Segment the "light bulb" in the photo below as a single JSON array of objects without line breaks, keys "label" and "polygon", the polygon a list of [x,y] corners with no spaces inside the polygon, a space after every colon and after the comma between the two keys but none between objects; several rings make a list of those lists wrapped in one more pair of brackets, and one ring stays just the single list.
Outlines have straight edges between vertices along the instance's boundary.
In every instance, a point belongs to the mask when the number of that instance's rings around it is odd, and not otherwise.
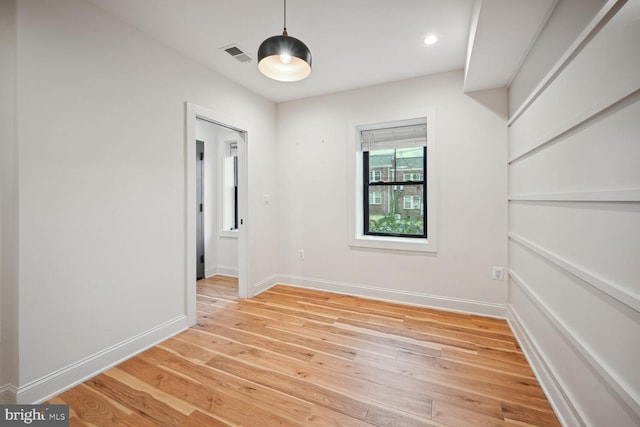
[{"label": "light bulb", "polygon": [[290,54],[286,53],[281,53],[279,56],[280,62],[284,64],[288,64],[291,62],[292,58]]}]

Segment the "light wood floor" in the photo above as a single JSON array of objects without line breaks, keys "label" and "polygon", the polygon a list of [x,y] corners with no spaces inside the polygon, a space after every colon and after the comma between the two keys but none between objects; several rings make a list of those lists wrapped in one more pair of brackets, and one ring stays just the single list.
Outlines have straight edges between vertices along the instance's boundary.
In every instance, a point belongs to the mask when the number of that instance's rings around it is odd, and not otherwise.
[{"label": "light wood floor", "polygon": [[198,282],[198,322],[196,326],[60,395],[48,402],[70,405],[71,425],[122,426],[220,426],[224,425],[265,426],[503,426],[559,426],[557,420],[506,322],[502,320],[431,310],[279,285],[250,300],[237,299],[237,284],[234,279],[218,276]]}]

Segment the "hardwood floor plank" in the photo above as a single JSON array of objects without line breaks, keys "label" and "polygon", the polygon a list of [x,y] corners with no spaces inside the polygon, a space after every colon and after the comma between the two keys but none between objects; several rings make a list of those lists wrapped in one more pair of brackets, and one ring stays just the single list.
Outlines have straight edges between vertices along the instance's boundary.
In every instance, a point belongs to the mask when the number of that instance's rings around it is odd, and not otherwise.
[{"label": "hardwood floor plank", "polygon": [[375,426],[396,427],[415,427],[434,426],[438,425],[424,419],[417,419],[391,411],[383,407],[377,406],[372,406],[367,413],[366,420]]},{"label": "hardwood floor plank", "polygon": [[314,405],[310,414],[305,421],[305,426],[312,426],[325,427],[329,426],[336,427],[372,427],[371,423],[355,418],[349,416],[339,412],[333,411],[322,406]]},{"label": "hardwood floor plank", "polygon": [[405,350],[414,352],[428,356],[439,356],[441,353],[442,346],[438,344],[429,342],[417,342],[410,340],[390,336],[373,332],[357,330],[351,327],[340,327],[340,325],[325,325],[314,322],[309,322],[304,325],[305,328],[328,332],[334,335],[337,335],[361,342],[383,345],[396,351]]},{"label": "hardwood floor plank", "polygon": [[514,336],[506,336],[501,333],[488,332],[485,330],[479,330],[472,328],[464,328],[455,326],[445,325],[436,322],[420,320],[405,320],[404,325],[407,329],[426,334],[453,338],[483,346],[490,348],[514,350],[518,348]]},{"label": "hardwood floor plank", "polygon": [[434,403],[433,410],[433,420],[448,426],[471,426],[486,427],[507,426],[508,424],[501,415],[497,416],[489,416],[478,411],[474,411],[454,405],[444,400],[440,400]]},{"label": "hardwood floor plank", "polygon": [[543,427],[560,425],[508,325],[505,320],[406,305],[281,285],[277,285],[249,300],[238,298],[236,278],[215,276],[197,282],[197,324],[188,330],[51,399],[50,403],[69,404],[71,426],[118,426],[125,427],[176,426],[183,427],[222,426],[336,426],[355,427],[378,426],[429,426],[448,427],[521,425]]},{"label": "hardwood floor plank", "polygon": [[132,413],[124,419],[117,424],[116,427],[157,427],[159,424],[137,413]]},{"label": "hardwood floor plank", "polygon": [[[146,383],[137,377],[115,367],[102,374],[128,386],[128,387],[151,396],[159,402],[177,411],[186,416],[193,412],[197,408],[182,400],[160,390]],[[126,405],[127,407],[132,408],[132,405]]]},{"label": "hardwood floor plank", "polygon": [[228,424],[216,418],[206,414],[198,410],[194,410],[178,427],[227,427]]},{"label": "hardwood floor plank", "polygon": [[209,322],[205,324],[198,324],[193,328],[205,333],[209,333],[216,337],[224,337],[239,343],[250,344],[301,360],[310,360],[313,356],[316,353],[310,349],[278,341],[274,341],[264,336],[233,329],[231,329],[216,325],[215,322]]},{"label": "hardwood floor plank", "polygon": [[529,425],[542,425],[552,427],[561,425],[555,416],[550,406],[546,407],[545,410],[540,411],[534,410],[520,406],[508,404],[502,404],[504,418],[508,421],[516,421],[519,423]]},{"label": "hardwood floor plank", "polygon": [[522,377],[531,378],[535,378],[534,374],[529,365],[524,365],[520,363],[514,363],[510,361],[500,360],[496,358],[487,357],[490,355],[485,354],[481,357],[452,349],[446,348],[448,349],[443,349],[441,357],[445,360],[449,360],[469,364],[473,366],[481,366],[485,369],[497,372],[508,372]]},{"label": "hardwood floor plank", "polygon": [[[185,335],[181,337],[166,342],[159,346],[161,348],[168,348],[184,357],[191,353],[190,346],[201,346],[206,343],[206,348],[202,347],[197,351],[202,353],[201,357],[207,359],[200,363],[205,363],[216,355],[222,355],[250,362],[258,358],[260,366],[277,371],[288,371],[300,361],[292,358],[263,349],[237,344],[230,346],[222,344],[209,343],[205,340],[201,340],[199,336]],[[306,366],[306,363],[302,362],[300,366]]]},{"label": "hardwood floor plank", "polygon": [[197,292],[200,296],[205,296],[210,297],[214,299],[221,299],[229,301],[234,301],[237,297],[237,292],[233,289],[229,289],[227,290],[218,288],[216,289],[212,289],[203,283],[202,285],[198,285]]},{"label": "hardwood floor plank", "polygon": [[403,328],[393,328],[385,326],[370,324],[363,322],[342,318],[336,322],[336,326],[360,331],[364,331],[381,336],[390,337],[394,337],[403,341],[419,345],[425,343],[436,344],[443,347],[448,347],[473,352],[477,352],[477,344],[471,341],[462,340],[453,337],[419,332]]},{"label": "hardwood floor plank", "polygon": [[97,376],[87,381],[86,384],[97,392],[107,397],[111,400],[134,410],[145,418],[159,425],[175,425],[180,423],[186,416],[174,408],[157,400],[150,394],[130,387],[126,384],[119,381],[105,373]]},{"label": "hardwood floor plank", "polygon": [[[286,375],[293,379],[301,379],[322,386],[327,389],[336,391],[344,395],[351,395],[362,401],[371,401],[419,416],[424,417],[431,411],[431,402],[429,398],[420,393],[419,389],[407,387],[405,383],[395,389],[391,388],[388,382],[373,382],[368,378],[360,378],[356,376],[342,375],[327,375],[327,371],[318,364],[304,364],[254,349],[248,351],[242,351],[227,355],[234,358],[251,364],[255,366],[260,366]],[[335,360],[344,361],[344,359],[333,357]],[[215,354],[211,353],[212,359]]]},{"label": "hardwood floor plank", "polygon": [[370,339],[355,339],[353,336],[347,337],[343,335],[330,332],[331,328],[327,328],[322,330],[313,328],[309,321],[302,325],[276,324],[270,324],[266,327],[300,336],[302,336],[348,348],[356,352],[364,351],[376,354],[384,355],[388,357],[395,357],[398,350],[392,346],[388,346],[372,342]]},{"label": "hardwood floor plank", "polygon": [[[224,391],[226,385],[222,384],[218,387],[209,387],[186,375],[181,375],[169,369],[164,369],[147,362],[140,357],[136,357],[125,362],[118,367],[132,374],[136,374],[145,381],[164,391],[172,394],[196,406],[206,414],[210,413],[218,419],[231,425],[245,425],[249,426],[259,417],[264,426],[303,425],[274,413],[268,408],[256,408],[251,399],[242,398],[235,398]],[[246,391],[251,392],[250,385]],[[139,355],[144,356],[146,352]]]},{"label": "hardwood floor plank", "polygon": [[397,359],[403,362],[407,362],[412,369],[425,369],[425,375],[428,375],[435,370],[468,378],[475,378],[483,380],[489,383],[498,383],[525,394],[534,396],[544,398],[544,394],[538,383],[534,377],[525,377],[511,373],[502,371],[498,372],[480,366],[456,362],[442,358],[429,358],[422,355],[408,352],[400,350]]},{"label": "hardwood floor plank", "polygon": [[[324,316],[329,316],[334,319],[342,317],[373,323],[379,323],[383,325],[394,326],[400,324],[404,321],[404,316],[386,312],[382,313],[374,310],[369,310],[365,313],[359,311],[355,311],[350,307],[346,307],[340,304],[333,304],[325,301],[319,302],[311,298],[296,296],[289,296],[283,295],[279,297],[278,302],[286,307],[305,313],[305,317],[309,319],[309,314]],[[264,300],[256,300],[256,303],[262,302]],[[265,301],[266,306],[272,303]]]},{"label": "hardwood floor plank", "polygon": [[222,356],[216,356],[206,363],[207,365],[219,370],[257,383],[305,401],[313,403],[358,419],[364,419],[369,406],[369,402],[363,402],[351,397],[343,395],[306,381],[292,378],[283,374],[244,363]]},{"label": "hardwood floor plank", "polygon": [[[370,362],[375,363],[381,369],[389,369],[402,374],[408,374],[417,379],[423,381],[426,387],[440,386],[461,393],[465,393],[476,398],[488,398],[503,402],[526,406],[534,409],[546,404],[546,398],[539,388],[533,387],[528,382],[507,384],[492,378],[488,379],[465,373],[459,373],[452,370],[439,368],[437,362],[432,362],[431,366],[424,364],[419,365],[404,363],[398,364],[394,362],[378,358],[376,362],[372,361],[376,356],[365,356]],[[355,361],[359,362],[362,358],[358,357]]]},{"label": "hardwood floor plank", "polygon": [[444,400],[462,408],[482,413],[488,416],[502,417],[501,402],[492,398],[450,386],[448,382],[438,381],[432,381],[429,376],[421,377],[412,372],[409,368],[403,365],[397,365],[394,369],[392,360],[385,360],[381,358],[370,358],[364,362],[362,358],[356,358],[353,366],[341,366],[335,361],[331,363],[317,356],[313,359],[322,360],[323,366],[342,375],[360,375],[370,381],[376,381],[386,383],[392,393],[394,389],[402,389],[409,390],[419,396],[429,399],[433,402]]},{"label": "hardwood floor plank", "polygon": [[216,371],[206,364],[200,365],[186,362],[174,354],[159,348],[154,348],[147,352],[144,356],[159,366],[167,369],[172,372],[183,375],[212,390],[217,391],[230,399],[241,401],[251,401],[254,408],[267,412],[273,412],[293,420],[298,420],[308,415],[311,404],[286,394],[274,393],[272,389],[262,386],[256,382],[236,376],[229,375],[225,372]]},{"label": "hardwood floor plank", "polygon": [[[316,314],[328,314],[333,313],[335,317],[345,317],[340,313],[358,313],[362,315],[369,315],[392,320],[400,320],[404,319],[404,315],[396,313],[392,310],[386,310],[387,306],[380,306],[358,307],[356,311],[352,305],[329,301],[336,295],[325,292],[319,291],[306,292],[304,289],[287,287],[278,285],[270,289],[271,295],[277,295],[278,300],[278,304],[283,304]],[[256,300],[269,304],[273,303],[269,298]]]},{"label": "hardwood floor plank", "polygon": [[303,348],[309,349],[315,352],[319,351],[348,359],[352,359],[355,355],[355,351],[348,347],[323,341],[317,341],[309,337],[297,335],[271,328],[265,327],[269,324],[267,320],[253,316],[242,314],[235,316],[230,315],[226,312],[222,311],[210,317],[206,315],[198,322],[207,328],[213,323],[225,326],[231,329],[240,330],[254,334],[270,340],[297,346]]},{"label": "hardwood floor plank", "polygon": [[70,406],[70,417],[77,425],[115,426],[127,418],[133,411],[125,408],[100,393],[93,390],[87,384],[81,384],[57,396],[59,399]]}]

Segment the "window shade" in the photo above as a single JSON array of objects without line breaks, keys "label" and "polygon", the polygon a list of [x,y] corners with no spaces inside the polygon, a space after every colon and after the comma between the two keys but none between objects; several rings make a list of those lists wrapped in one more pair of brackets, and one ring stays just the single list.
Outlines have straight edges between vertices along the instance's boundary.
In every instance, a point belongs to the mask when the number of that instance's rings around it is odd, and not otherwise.
[{"label": "window shade", "polygon": [[233,157],[237,156],[237,143],[232,143],[229,145],[230,151],[230,156]]},{"label": "window shade", "polygon": [[367,151],[400,148],[407,148],[427,146],[427,123],[375,129],[361,130],[361,147],[362,151]]}]

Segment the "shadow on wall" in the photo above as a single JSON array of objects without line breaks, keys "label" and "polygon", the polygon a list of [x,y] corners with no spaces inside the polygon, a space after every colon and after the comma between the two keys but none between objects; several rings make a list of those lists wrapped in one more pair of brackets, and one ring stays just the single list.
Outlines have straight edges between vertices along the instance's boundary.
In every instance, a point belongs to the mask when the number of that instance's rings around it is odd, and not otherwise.
[{"label": "shadow on wall", "polygon": [[508,104],[507,95],[508,93],[506,88],[500,88],[496,89],[491,89],[468,92],[465,94],[484,106],[502,119],[507,120],[508,118]]}]

